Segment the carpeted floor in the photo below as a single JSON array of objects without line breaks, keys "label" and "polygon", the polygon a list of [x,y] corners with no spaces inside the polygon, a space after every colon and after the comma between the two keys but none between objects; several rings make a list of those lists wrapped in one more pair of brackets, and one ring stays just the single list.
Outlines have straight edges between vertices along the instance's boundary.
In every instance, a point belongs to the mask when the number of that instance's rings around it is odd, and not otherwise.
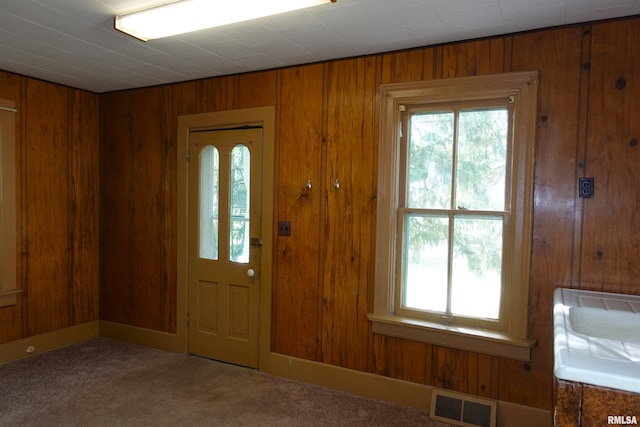
[{"label": "carpeted floor", "polygon": [[103,338],[88,341],[0,366],[0,426],[274,426],[403,426],[443,427],[448,425],[430,420],[427,413],[419,410],[269,375],[253,370],[191,356],[170,353]]}]

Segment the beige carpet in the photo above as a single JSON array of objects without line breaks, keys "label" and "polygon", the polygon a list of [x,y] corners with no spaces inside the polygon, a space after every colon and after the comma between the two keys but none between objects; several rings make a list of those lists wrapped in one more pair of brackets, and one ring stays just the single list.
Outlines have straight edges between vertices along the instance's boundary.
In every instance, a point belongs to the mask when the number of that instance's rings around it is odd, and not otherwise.
[{"label": "beige carpet", "polygon": [[418,426],[441,427],[447,425],[433,422],[424,411],[268,375],[260,372],[196,357],[165,352],[103,338],[88,341],[0,366],[0,426],[275,426]]}]

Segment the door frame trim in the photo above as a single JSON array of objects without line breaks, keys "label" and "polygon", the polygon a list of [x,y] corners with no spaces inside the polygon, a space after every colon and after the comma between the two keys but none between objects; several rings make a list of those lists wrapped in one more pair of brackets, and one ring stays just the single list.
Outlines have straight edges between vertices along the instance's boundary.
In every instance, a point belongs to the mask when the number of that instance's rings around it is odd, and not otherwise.
[{"label": "door frame trim", "polygon": [[188,177],[189,132],[196,130],[211,130],[247,126],[261,126],[263,130],[262,165],[262,240],[259,317],[260,321],[258,346],[259,350],[258,370],[267,362],[271,352],[271,306],[273,242],[274,180],[275,172],[275,106],[262,107],[178,116],[177,163],[177,301],[176,333],[179,352],[188,353],[187,311],[188,307],[188,193],[189,184]]}]

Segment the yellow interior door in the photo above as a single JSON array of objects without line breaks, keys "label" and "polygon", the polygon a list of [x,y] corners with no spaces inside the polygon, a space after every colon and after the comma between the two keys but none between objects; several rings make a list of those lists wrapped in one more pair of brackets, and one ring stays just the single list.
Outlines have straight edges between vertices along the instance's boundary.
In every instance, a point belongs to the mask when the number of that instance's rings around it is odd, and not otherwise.
[{"label": "yellow interior door", "polygon": [[188,260],[188,287],[189,351],[196,355],[254,368],[258,366],[260,270],[261,242],[261,170],[262,128],[249,129],[194,131],[189,134],[189,153]]}]

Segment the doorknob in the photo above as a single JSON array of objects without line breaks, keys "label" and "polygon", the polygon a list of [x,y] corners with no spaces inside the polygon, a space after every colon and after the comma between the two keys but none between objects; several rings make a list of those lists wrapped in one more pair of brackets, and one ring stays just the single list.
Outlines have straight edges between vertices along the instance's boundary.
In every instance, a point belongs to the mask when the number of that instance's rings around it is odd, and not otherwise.
[{"label": "doorknob", "polygon": [[248,277],[253,278],[255,275],[255,271],[252,269],[248,269],[247,272]]}]

